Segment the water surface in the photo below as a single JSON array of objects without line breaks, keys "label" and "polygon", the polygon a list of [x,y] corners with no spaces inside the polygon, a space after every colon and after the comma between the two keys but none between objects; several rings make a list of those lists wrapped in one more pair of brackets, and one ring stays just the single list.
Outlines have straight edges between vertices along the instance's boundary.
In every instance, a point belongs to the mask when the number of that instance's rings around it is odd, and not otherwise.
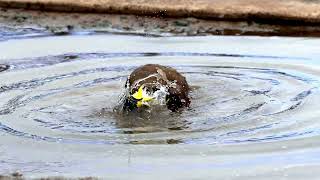
[{"label": "water surface", "polygon": [[[285,179],[316,178],[320,163],[319,158],[320,113],[319,109],[320,91],[319,40],[310,38],[244,37],[221,36],[203,37],[154,37],[107,35],[33,36],[20,38],[4,39],[0,42],[0,152],[0,173],[5,174],[20,170],[26,177],[38,177],[63,175],[68,177],[91,176],[127,179],[149,178],[194,179],[200,178],[231,179],[265,179],[280,178]],[[123,90],[126,78],[136,67],[148,63],[156,63],[174,67],[184,75],[192,87],[191,98],[191,107],[178,113],[154,110],[147,118],[135,117],[122,117],[113,111]]]}]

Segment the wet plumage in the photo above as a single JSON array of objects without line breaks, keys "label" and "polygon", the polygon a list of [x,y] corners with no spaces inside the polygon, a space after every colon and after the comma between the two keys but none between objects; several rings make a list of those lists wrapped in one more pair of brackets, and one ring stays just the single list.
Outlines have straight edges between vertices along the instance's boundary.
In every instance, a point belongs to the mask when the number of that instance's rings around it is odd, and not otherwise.
[{"label": "wet plumage", "polygon": [[[125,99],[124,106],[127,109],[132,110],[139,107],[137,106],[147,105],[151,97],[155,98],[155,94],[159,94],[159,89],[165,89],[165,104],[170,111],[175,111],[183,107],[188,107],[190,103],[189,94],[189,86],[187,82],[185,77],[178,72],[173,68],[156,64],[147,64],[136,69],[130,74],[125,85],[128,91],[128,93]],[[145,97],[141,97],[143,92]]]}]

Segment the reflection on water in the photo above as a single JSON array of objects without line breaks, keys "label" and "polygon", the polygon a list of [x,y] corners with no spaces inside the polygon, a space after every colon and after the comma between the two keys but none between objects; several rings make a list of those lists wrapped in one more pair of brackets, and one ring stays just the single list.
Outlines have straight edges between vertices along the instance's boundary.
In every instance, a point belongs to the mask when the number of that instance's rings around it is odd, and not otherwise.
[{"label": "reflection on water", "polygon": [[[283,53],[283,44],[279,43],[279,50],[275,43],[274,53],[256,54],[259,49],[251,54],[247,49],[254,47],[262,40],[268,42],[273,40],[266,38],[256,39],[225,39],[229,43],[220,45],[227,49],[233,43],[244,42],[235,53],[218,52],[208,49],[194,49],[202,44],[214,44],[214,39],[186,38],[185,47],[173,46],[168,52],[158,47],[166,43],[166,38],[160,39],[138,37],[133,41],[128,41],[132,49],[114,49],[108,45],[104,50],[98,45],[97,50],[93,47],[87,52],[67,52],[63,45],[49,50],[48,54],[36,56],[23,49],[19,55],[14,54],[16,41],[33,41],[29,39],[12,40],[11,49],[7,49],[0,61],[0,69],[0,148],[3,154],[0,159],[0,173],[6,173],[11,170],[20,169],[25,173],[36,174],[60,172],[68,172],[77,176],[92,174],[103,177],[102,169],[91,170],[92,164],[108,161],[116,164],[114,168],[120,171],[122,165],[116,165],[125,157],[131,157],[131,153],[141,154],[151,162],[155,156],[162,156],[168,153],[168,162],[173,160],[177,153],[185,158],[186,164],[199,160],[198,153],[214,158],[210,155],[211,148],[225,147],[227,149],[217,149],[215,153],[225,152],[228,158],[238,157],[236,153],[230,153],[229,145],[239,152],[245,152],[250,155],[257,154],[261,159],[269,151],[275,153],[276,144],[291,153],[290,146],[299,146],[301,141],[315,145],[320,132],[320,124],[318,120],[320,113],[317,103],[320,99],[319,86],[320,72],[316,64],[308,66],[318,52],[310,53],[314,56],[303,56],[304,52],[288,54]],[[149,112],[123,114],[115,111],[127,77],[135,67],[148,63],[157,63],[171,66],[183,73],[192,87],[191,98],[191,107],[175,113],[169,111],[164,107],[153,107]],[[33,151],[43,155],[48,163],[48,167],[44,169],[32,163],[38,161],[36,156],[32,155],[22,161],[22,156]],[[34,39],[33,45],[41,46],[45,42],[51,47],[50,43],[64,43],[61,39],[57,42],[54,37]],[[69,36],[65,38],[83,48],[79,43],[82,37]],[[97,36],[90,36],[81,43],[95,41]],[[182,43],[184,39],[169,39],[167,41],[174,43]],[[101,36],[97,38],[113,41],[114,36]],[[226,165],[225,169],[232,166],[242,169],[243,162],[238,165]],[[163,172],[162,168],[149,171],[156,174]],[[139,172],[142,167],[134,166],[133,172]],[[23,161],[23,167],[12,162]],[[59,160],[48,155],[54,153]],[[11,41],[2,42],[8,47]],[[145,46],[147,50],[141,51],[140,46]],[[125,36],[116,37],[121,41]],[[89,168],[87,172],[79,170]],[[61,167],[69,167],[64,171]],[[201,177],[209,177],[207,173]],[[314,40],[309,42],[314,46]],[[202,146],[196,150],[191,149]],[[68,157],[64,157],[65,152]],[[139,159],[135,160],[139,164]]]}]

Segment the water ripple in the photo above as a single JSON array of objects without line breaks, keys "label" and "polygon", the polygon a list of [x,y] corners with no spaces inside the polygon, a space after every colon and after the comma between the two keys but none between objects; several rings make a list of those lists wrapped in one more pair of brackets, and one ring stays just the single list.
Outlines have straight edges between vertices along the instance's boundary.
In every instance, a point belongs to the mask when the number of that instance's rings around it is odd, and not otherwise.
[{"label": "water ripple", "polygon": [[[174,66],[186,76],[192,88],[192,104],[190,109],[186,109],[178,114],[167,111],[155,111],[146,118],[142,116],[122,117],[113,110],[119,99],[126,77],[137,66],[125,65],[109,65],[82,69],[67,73],[59,73],[39,79],[36,75],[28,80],[21,80],[17,79],[7,82],[0,87],[0,95],[6,98],[0,106],[0,116],[4,119],[0,121],[0,131],[18,137],[44,141],[64,143],[115,144],[155,144],[160,143],[205,144],[214,144],[218,143],[227,144],[248,143],[270,141],[276,141],[313,135],[317,135],[318,131],[310,130],[308,122],[303,129],[295,129],[290,121],[296,122],[295,117],[302,117],[304,113],[309,111],[308,98],[319,98],[319,82],[317,78],[302,72],[295,73],[294,68],[289,71],[273,68],[214,65],[189,65],[185,63],[183,66]],[[72,62],[71,67],[81,61],[73,61],[77,59],[82,59],[81,63],[88,62],[97,57],[146,57],[176,55],[168,53],[156,54],[151,53],[111,54],[74,54],[35,58],[13,64],[16,72],[24,72],[25,68],[38,68],[64,62]],[[181,56],[209,56],[214,54],[177,53]],[[299,122],[309,121],[307,116]],[[58,69],[64,67],[54,67]]]}]

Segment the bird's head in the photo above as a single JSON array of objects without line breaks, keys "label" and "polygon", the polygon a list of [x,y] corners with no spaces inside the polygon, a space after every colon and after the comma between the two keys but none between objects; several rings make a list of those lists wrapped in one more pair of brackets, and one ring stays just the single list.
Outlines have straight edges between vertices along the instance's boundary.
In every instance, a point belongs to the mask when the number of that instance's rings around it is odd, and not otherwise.
[{"label": "bird's head", "polygon": [[143,107],[150,107],[150,104],[154,101],[155,97],[153,96],[153,92],[149,91],[144,85],[142,85],[136,90],[132,92],[134,93],[130,93],[130,94],[127,98],[124,105],[130,110],[131,110]]},{"label": "bird's head", "polygon": [[153,105],[165,105],[166,103],[166,96],[168,92],[166,87],[164,86],[157,85],[153,84],[143,84],[137,89],[132,91],[125,101],[125,106],[130,110],[131,110],[143,107],[149,107]]},{"label": "bird's head", "polygon": [[136,103],[136,107],[141,108],[139,107],[147,106],[149,107],[150,106],[150,102],[154,100],[155,96],[154,98],[152,92],[148,91],[146,87],[143,85],[139,87],[138,91],[136,91],[132,96],[131,94],[132,99],[134,99]]}]

